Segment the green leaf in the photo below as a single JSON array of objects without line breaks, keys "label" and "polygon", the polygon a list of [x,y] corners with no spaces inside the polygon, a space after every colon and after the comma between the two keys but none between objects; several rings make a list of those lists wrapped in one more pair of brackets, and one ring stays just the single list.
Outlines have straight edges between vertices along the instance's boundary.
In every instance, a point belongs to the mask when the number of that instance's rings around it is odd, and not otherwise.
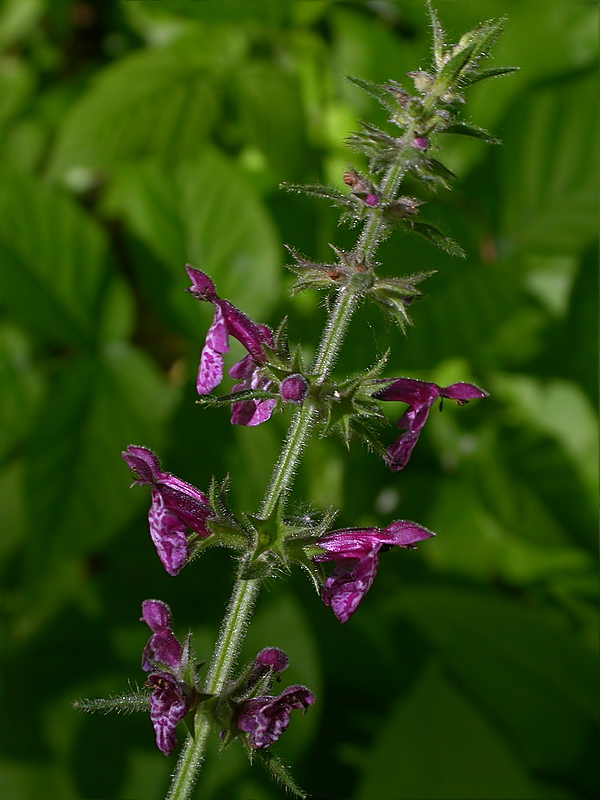
[{"label": "green leaf", "polygon": [[484,141],[489,144],[501,144],[500,140],[493,136],[485,130],[475,125],[459,122],[448,126],[440,130],[439,133],[457,134],[479,139]]},{"label": "green leaf", "polygon": [[[197,339],[202,325],[197,302],[183,291],[190,285],[184,266],[187,262],[208,273],[215,283],[220,296],[228,299],[258,321],[262,321],[274,303],[279,287],[280,250],[274,226],[263,204],[233,164],[216,150],[205,148],[199,157],[167,172],[151,161],[121,168],[105,200],[105,212],[125,218],[130,229],[148,250],[135,255],[142,284],[155,303],[169,315],[171,323]],[[154,256],[155,263],[148,259],[148,251]]]},{"label": "green leaf", "polygon": [[490,67],[464,76],[461,82],[463,86],[470,86],[481,81],[502,76],[518,71],[520,67]]},{"label": "green leaf", "polygon": [[29,343],[19,330],[5,324],[0,327],[0,396],[3,400],[0,404],[0,461],[9,455],[12,449],[19,445],[28,432],[41,392],[41,377],[33,362],[33,356]]},{"label": "green leaf", "polygon": [[416,233],[428,239],[434,244],[453,256],[464,258],[465,254],[459,244],[439,231],[436,227],[430,224],[411,220],[406,226],[407,230],[412,230]]},{"label": "green leaf", "polygon": [[473,68],[477,63],[487,52],[503,31],[504,25],[503,20],[490,20],[481,24],[461,37],[459,44],[454,47],[452,55],[446,62],[438,74],[436,84],[452,89],[459,81],[463,72]]},{"label": "green leaf", "polygon": [[584,648],[576,636],[558,625],[548,613],[515,600],[505,599],[491,592],[455,587],[415,587],[406,591],[401,602],[402,610],[431,642],[460,685],[495,724],[508,735],[525,762],[532,768],[559,771],[575,764],[592,744],[598,693],[596,661],[594,655]]},{"label": "green leaf", "polygon": [[598,421],[596,411],[584,393],[577,384],[558,379],[543,381],[527,375],[497,375],[494,381],[494,393],[503,398],[513,419],[531,430],[536,430],[550,436],[559,443],[577,471],[593,502],[597,496],[598,476]]},{"label": "green leaf", "polygon": [[262,154],[270,166],[275,180],[290,179],[299,179],[303,174],[308,155],[305,137],[306,123],[303,112],[303,104],[297,81],[292,73],[281,64],[264,60],[251,62],[238,75],[234,92],[241,109],[242,127],[240,134],[246,144],[255,146]]},{"label": "green leaf", "polygon": [[29,35],[35,27],[43,13],[45,4],[44,0],[4,0],[0,13],[0,50],[5,48]]},{"label": "green leaf", "polygon": [[72,345],[91,345],[98,336],[97,328],[109,276],[107,243],[101,228],[67,196],[24,175],[12,175],[4,171],[0,176],[0,279],[3,301],[15,319],[51,342]]},{"label": "green leaf", "polygon": [[151,154],[170,164],[195,155],[214,122],[216,111],[211,62],[218,58],[220,62],[226,57],[228,48],[221,54],[214,54],[217,43],[210,44],[206,37],[183,42],[179,40],[169,47],[134,52],[101,71],[88,91],[73,107],[63,123],[50,166],[50,176],[63,180],[73,168],[89,168],[95,170],[109,170],[122,160]]},{"label": "green leaf", "polygon": [[559,253],[578,253],[597,236],[598,198],[598,161],[596,149],[588,145],[596,135],[596,119],[591,110],[597,107],[597,78],[595,69],[544,86],[533,93],[527,93],[514,105],[505,120],[503,135],[505,146],[497,155],[498,189],[502,196],[500,234],[510,250],[522,249]]},{"label": "green leaf", "polygon": [[519,763],[509,744],[462,692],[447,678],[439,667],[430,665],[407,695],[394,703],[374,745],[356,800],[404,800],[444,800],[448,798],[504,800],[517,800],[536,796],[534,788],[524,769]]},{"label": "green leaf", "polygon": [[437,14],[432,5],[428,0],[427,5],[427,10],[429,15],[432,32],[432,49],[434,57],[434,61],[435,65],[438,69],[442,67],[445,53],[445,35],[438,18]]}]

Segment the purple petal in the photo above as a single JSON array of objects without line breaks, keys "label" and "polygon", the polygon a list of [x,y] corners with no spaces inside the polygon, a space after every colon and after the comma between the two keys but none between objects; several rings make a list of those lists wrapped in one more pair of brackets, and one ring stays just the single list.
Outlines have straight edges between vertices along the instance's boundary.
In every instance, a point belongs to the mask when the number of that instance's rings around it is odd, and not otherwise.
[{"label": "purple petal", "polygon": [[262,363],[266,360],[263,346],[272,344],[272,338],[270,330],[264,326],[255,323],[228,301],[219,299],[218,304],[222,311],[228,334],[237,339],[245,348],[256,363]]},{"label": "purple petal", "polygon": [[341,623],[345,623],[356,610],[372,584],[378,568],[378,557],[376,552],[357,561],[353,559],[338,563],[326,580],[322,592],[322,598],[326,605],[331,607],[335,615]]},{"label": "purple petal", "polygon": [[277,403],[276,399],[267,399],[263,400],[254,400],[242,401],[232,404],[232,409],[231,420],[232,424],[248,426],[256,426],[266,421],[270,418]]},{"label": "purple petal", "polygon": [[490,394],[472,384],[466,383],[456,383],[441,389],[440,394],[443,397],[455,400],[458,404],[463,404],[474,398],[484,398],[489,396]]},{"label": "purple petal", "polygon": [[[250,355],[248,354],[242,359],[234,364],[229,371],[229,375],[236,380],[245,382],[250,379],[255,372],[257,368]],[[234,387],[234,392],[237,388],[239,387]]]},{"label": "purple petal", "polygon": [[150,712],[150,717],[155,731],[157,747],[166,755],[170,755],[176,747],[177,741],[175,733],[176,726],[194,704],[194,690],[186,684],[175,680],[168,672],[156,672],[149,675],[145,685],[154,688],[149,700]]},{"label": "purple petal", "polygon": [[374,551],[379,549],[382,530],[378,528],[350,528],[331,532],[317,541],[318,546],[323,548],[328,552],[314,557],[315,561],[339,560],[340,558],[359,559]]},{"label": "purple petal", "polygon": [[236,725],[240,731],[248,732],[248,745],[254,749],[260,749],[268,747],[279,738],[289,725],[291,710],[295,708],[304,710],[314,703],[315,697],[305,686],[292,686],[287,689],[278,697],[261,697],[250,699],[241,705],[236,716]]},{"label": "purple petal", "polygon": [[142,446],[129,445],[126,450],[122,452],[122,456],[129,467],[136,475],[136,479],[135,483],[142,484],[152,483],[161,474],[159,462],[155,454],[150,450]]},{"label": "purple petal", "polygon": [[187,290],[195,296],[213,303],[217,298],[216,290],[214,285],[210,278],[203,272],[192,267],[186,263],[186,270],[193,286]]},{"label": "purple petal", "polygon": [[406,403],[415,409],[425,404],[431,405],[440,394],[440,387],[434,383],[407,378],[398,378],[391,384],[374,395],[377,399],[389,401],[397,401]]},{"label": "purple petal", "polygon": [[160,600],[145,600],[142,605],[142,615],[141,620],[147,623],[153,632],[143,652],[142,659],[142,669],[146,671],[152,671],[158,663],[177,669],[181,661],[183,648],[171,630],[171,615],[169,607]]},{"label": "purple petal", "polygon": [[166,629],[170,630],[172,626],[172,616],[168,605],[162,601],[150,599],[142,602],[142,614],[141,621],[145,622],[150,628],[153,633],[158,633]]},{"label": "purple petal", "polygon": [[389,537],[389,541],[384,542],[382,538],[382,544],[388,544],[403,547],[411,547],[418,542],[436,536],[433,532],[413,522],[409,521],[400,520],[394,522],[381,532]]},{"label": "purple petal", "polygon": [[277,673],[280,673],[286,669],[289,663],[289,659],[286,653],[280,649],[275,647],[269,647],[261,650],[257,655],[255,659],[255,664],[268,667]]},{"label": "purple petal", "polygon": [[392,471],[399,471],[405,467],[409,460],[420,434],[420,429],[417,431],[408,431],[394,441],[387,447],[385,461]]},{"label": "purple petal", "polygon": [[223,359],[222,354],[228,352],[229,348],[227,329],[223,313],[219,305],[215,305],[213,323],[209,329],[201,355],[197,377],[197,392],[201,395],[210,393],[221,382],[223,373]]},{"label": "purple petal", "polygon": [[189,557],[185,523],[166,509],[160,491],[152,490],[152,502],[148,517],[151,537],[161,561],[167,572],[173,576],[177,575],[186,563]]}]

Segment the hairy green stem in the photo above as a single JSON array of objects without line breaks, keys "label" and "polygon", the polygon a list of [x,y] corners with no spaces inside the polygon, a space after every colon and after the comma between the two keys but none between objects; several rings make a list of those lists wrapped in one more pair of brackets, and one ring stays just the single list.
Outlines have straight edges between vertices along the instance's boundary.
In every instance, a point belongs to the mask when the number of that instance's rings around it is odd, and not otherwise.
[{"label": "hairy green stem", "polygon": [[[238,576],[221,629],[206,680],[206,692],[218,695],[226,685],[245,634],[260,584],[259,579],[244,579]],[[317,416],[317,407],[308,399],[293,417],[279,457],[275,465],[258,515],[265,520],[273,513],[279,500],[291,487],[297,466]],[[330,313],[317,350],[311,373],[317,385],[324,383],[331,373],[340,351],[344,337],[363,290],[361,282],[351,283],[339,290]],[[167,800],[190,800],[204,758],[211,724],[200,708],[195,717],[195,735],[188,738],[174,772]],[[363,254],[363,261],[370,259],[377,248],[383,223],[380,213],[373,213],[366,223],[357,245],[357,252]],[[386,197],[394,196],[405,172],[405,165],[399,161],[390,166],[381,185]]]}]

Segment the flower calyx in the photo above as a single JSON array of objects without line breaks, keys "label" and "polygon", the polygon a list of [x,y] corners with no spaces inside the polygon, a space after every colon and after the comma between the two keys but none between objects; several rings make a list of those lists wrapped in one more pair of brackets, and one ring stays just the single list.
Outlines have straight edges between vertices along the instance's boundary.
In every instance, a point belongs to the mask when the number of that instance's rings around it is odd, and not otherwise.
[{"label": "flower calyx", "polygon": [[372,449],[382,453],[382,446],[372,427],[372,423],[382,420],[383,416],[378,403],[372,398],[377,388],[376,380],[386,363],[389,353],[385,353],[371,368],[339,384],[327,383],[322,387],[318,400],[321,416],[324,420],[323,435],[328,435],[334,432],[339,433],[348,449],[353,437],[358,436]]},{"label": "flower calyx", "polygon": [[369,296],[404,333],[407,325],[412,324],[408,311],[409,305],[417,298],[422,296],[422,292],[417,288],[417,284],[435,274],[435,270],[419,273],[401,278],[377,278],[369,291]]},{"label": "flower calyx", "polygon": [[372,285],[374,277],[374,270],[379,265],[375,262],[366,264],[356,256],[355,252],[346,252],[330,243],[332,249],[337,257],[337,261],[332,263],[314,262],[286,244],[286,248],[294,258],[294,263],[287,266],[298,276],[292,287],[292,294],[296,294],[307,289],[315,289],[338,290],[342,287],[351,285],[362,288],[365,294]]}]

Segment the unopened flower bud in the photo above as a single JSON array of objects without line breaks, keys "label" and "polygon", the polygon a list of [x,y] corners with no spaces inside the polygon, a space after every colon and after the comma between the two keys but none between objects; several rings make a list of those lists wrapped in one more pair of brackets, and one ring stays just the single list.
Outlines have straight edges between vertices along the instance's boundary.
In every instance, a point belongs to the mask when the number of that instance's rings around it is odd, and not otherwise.
[{"label": "unopened flower bud", "polygon": [[302,375],[298,374],[294,374],[285,378],[282,382],[280,388],[280,394],[282,399],[286,402],[300,403],[306,395],[308,388],[308,383]]},{"label": "unopened flower bud", "polygon": [[366,206],[373,207],[377,207],[380,202],[380,198],[377,194],[369,193],[364,198],[364,202]]},{"label": "unopened flower bud", "polygon": [[422,151],[426,151],[429,146],[429,142],[426,137],[418,136],[413,139],[411,143],[413,147]]}]

